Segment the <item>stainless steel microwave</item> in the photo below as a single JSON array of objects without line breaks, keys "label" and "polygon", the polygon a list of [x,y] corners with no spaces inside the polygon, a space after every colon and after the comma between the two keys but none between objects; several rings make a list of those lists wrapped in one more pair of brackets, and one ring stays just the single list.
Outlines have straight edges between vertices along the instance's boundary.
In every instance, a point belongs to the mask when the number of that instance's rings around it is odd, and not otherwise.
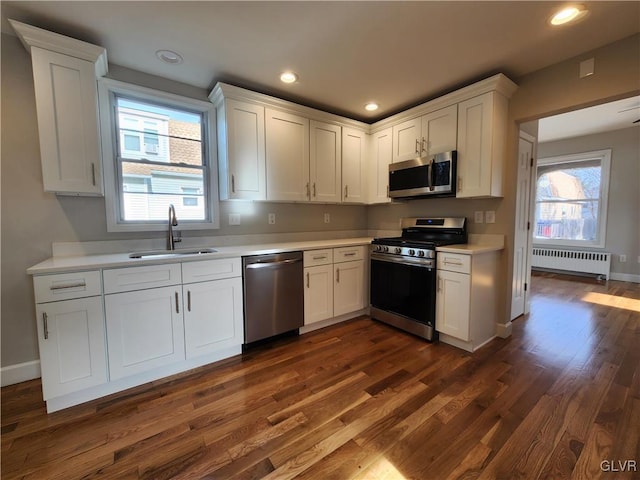
[{"label": "stainless steel microwave", "polygon": [[454,196],[456,192],[456,173],[457,151],[449,151],[426,157],[421,157],[406,161],[389,164],[389,197],[394,198],[402,198],[432,196]]}]

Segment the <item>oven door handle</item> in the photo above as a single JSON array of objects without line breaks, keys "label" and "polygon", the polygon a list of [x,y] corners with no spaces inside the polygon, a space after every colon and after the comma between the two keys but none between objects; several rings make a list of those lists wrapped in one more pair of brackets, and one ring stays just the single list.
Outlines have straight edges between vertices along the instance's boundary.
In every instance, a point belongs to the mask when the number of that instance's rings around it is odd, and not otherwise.
[{"label": "oven door handle", "polygon": [[430,259],[408,258],[401,258],[387,255],[383,254],[377,254],[372,252],[370,256],[372,261],[381,261],[411,266],[417,266],[427,268],[435,268],[435,264],[434,260]]}]

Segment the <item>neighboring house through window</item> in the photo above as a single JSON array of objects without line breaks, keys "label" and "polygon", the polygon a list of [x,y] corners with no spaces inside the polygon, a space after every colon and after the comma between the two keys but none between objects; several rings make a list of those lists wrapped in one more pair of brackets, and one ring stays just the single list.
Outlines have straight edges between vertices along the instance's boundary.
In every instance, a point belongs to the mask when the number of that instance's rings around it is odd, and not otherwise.
[{"label": "neighboring house through window", "polygon": [[605,244],[606,216],[611,149],[542,159],[538,160],[535,218],[534,243],[570,246],[589,246],[603,248]]},{"label": "neighboring house through window", "polygon": [[209,143],[212,136],[213,108],[211,104],[106,80],[101,85],[101,110],[106,106],[111,115],[103,115],[102,124],[111,126],[111,142],[104,142],[105,173],[108,225],[110,231],[158,230],[166,228],[169,205],[174,205],[181,228],[218,228],[218,217],[216,167]]}]

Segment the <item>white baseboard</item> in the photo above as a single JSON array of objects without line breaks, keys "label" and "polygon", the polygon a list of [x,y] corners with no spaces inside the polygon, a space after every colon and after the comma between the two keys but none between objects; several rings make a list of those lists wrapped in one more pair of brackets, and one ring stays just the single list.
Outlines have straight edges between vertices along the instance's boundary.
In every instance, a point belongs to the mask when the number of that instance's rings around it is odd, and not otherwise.
[{"label": "white baseboard", "polygon": [[504,324],[497,324],[496,329],[496,336],[500,337],[501,338],[507,338],[511,336],[512,334],[512,322],[510,321]]},{"label": "white baseboard", "polygon": [[2,387],[15,384],[34,379],[40,378],[41,374],[40,363],[39,359],[34,361],[26,362],[19,364],[12,365],[0,368],[0,383]]},{"label": "white baseboard", "polygon": [[630,274],[619,273],[611,272],[609,278],[611,280],[622,281],[636,283],[640,283],[640,275]]}]

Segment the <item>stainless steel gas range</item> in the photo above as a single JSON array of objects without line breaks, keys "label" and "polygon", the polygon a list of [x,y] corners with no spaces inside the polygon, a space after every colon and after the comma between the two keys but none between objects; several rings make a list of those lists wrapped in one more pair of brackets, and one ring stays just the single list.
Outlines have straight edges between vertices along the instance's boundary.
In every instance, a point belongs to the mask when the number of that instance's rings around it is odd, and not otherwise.
[{"label": "stainless steel gas range", "polygon": [[375,238],[371,243],[371,317],[431,341],[437,339],[435,320],[436,282],[436,247],[446,245],[467,243],[466,219],[461,217],[424,218],[402,218],[402,236],[390,238]]}]

